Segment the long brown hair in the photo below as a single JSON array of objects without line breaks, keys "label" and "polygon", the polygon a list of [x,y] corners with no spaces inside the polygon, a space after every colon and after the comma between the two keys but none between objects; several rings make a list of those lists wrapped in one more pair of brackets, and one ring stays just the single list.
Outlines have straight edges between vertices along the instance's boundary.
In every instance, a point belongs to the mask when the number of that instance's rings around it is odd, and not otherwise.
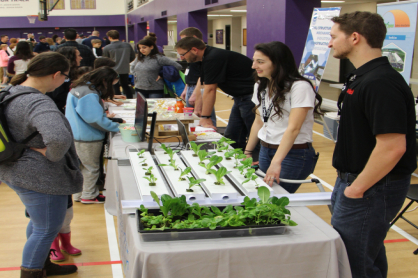
[{"label": "long brown hair", "polygon": [[259,104],[254,109],[255,113],[261,104],[261,94],[268,88],[272,94],[272,101],[274,108],[274,114],[270,117],[276,115],[280,118],[283,114],[281,106],[285,100],[285,94],[289,92],[292,86],[295,81],[304,81],[309,83],[315,93],[316,100],[316,104],[314,108],[314,113],[318,114],[322,114],[320,111],[320,106],[322,102],[322,98],[315,90],[311,82],[307,79],[300,75],[297,69],[295,61],[292,53],[288,46],[281,42],[277,41],[275,41],[268,43],[263,43],[255,45],[255,51],[259,51],[269,58],[272,62],[274,69],[271,75],[271,81],[267,78],[258,76],[255,71],[255,81],[259,83],[257,97]]},{"label": "long brown hair", "polygon": [[78,66],[77,63],[77,59],[76,52],[77,48],[72,46],[65,46],[57,49],[57,52],[63,55],[68,59],[70,63],[70,67],[69,76],[71,80],[72,81],[76,80],[78,76],[77,75],[77,70]]},{"label": "long brown hair", "polygon": [[62,73],[66,72],[70,69],[70,65],[68,59],[63,55],[59,53],[53,52],[45,52],[36,56],[29,62],[27,70],[24,73],[16,75],[13,77],[10,83],[14,86],[22,83],[27,80],[27,75],[30,75],[32,77],[42,77],[54,74],[59,71]]},{"label": "long brown hair", "polygon": [[113,68],[107,67],[101,67],[83,75],[77,80],[73,82],[72,87],[75,88],[79,86],[83,86],[87,85],[90,90],[95,90],[100,93],[100,97],[104,100],[113,99],[114,95],[113,82],[114,80],[119,78],[117,72],[112,69]]}]

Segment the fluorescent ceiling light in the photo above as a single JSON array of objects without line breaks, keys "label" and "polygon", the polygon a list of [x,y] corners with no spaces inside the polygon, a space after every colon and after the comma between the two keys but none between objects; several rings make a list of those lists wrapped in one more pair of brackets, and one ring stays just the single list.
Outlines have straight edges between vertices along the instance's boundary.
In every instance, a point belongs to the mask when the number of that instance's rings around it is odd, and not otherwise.
[{"label": "fluorescent ceiling light", "polygon": [[178,21],[168,21],[168,23],[176,23]]},{"label": "fluorescent ceiling light", "polygon": [[232,17],[232,15],[209,15],[207,16],[218,17]]},{"label": "fluorescent ceiling light", "polygon": [[247,10],[229,10],[232,12],[247,12]]},{"label": "fluorescent ceiling light", "polygon": [[336,1],[326,0],[322,0],[321,3],[343,3],[346,1]]}]

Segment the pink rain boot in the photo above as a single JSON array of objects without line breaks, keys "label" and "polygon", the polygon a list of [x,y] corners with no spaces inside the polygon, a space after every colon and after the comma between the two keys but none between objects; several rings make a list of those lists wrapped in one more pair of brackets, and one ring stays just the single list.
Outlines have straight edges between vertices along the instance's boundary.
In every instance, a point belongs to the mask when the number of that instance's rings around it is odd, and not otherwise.
[{"label": "pink rain boot", "polygon": [[60,262],[65,260],[65,258],[63,254],[61,252],[59,246],[59,237],[57,236],[54,240],[51,246],[51,250],[52,249],[56,250],[52,252],[51,253],[50,257],[51,261]]},{"label": "pink rain boot", "polygon": [[61,250],[69,254],[74,256],[79,255],[81,254],[81,250],[80,250],[76,248],[71,245],[71,232],[69,233],[59,233],[59,235],[61,242]]}]

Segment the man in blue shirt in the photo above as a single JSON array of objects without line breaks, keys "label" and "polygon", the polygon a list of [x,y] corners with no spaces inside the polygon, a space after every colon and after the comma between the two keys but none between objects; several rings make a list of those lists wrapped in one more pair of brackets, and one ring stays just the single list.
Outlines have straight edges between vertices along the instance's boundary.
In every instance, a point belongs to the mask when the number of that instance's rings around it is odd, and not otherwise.
[{"label": "man in blue shirt", "polygon": [[102,44],[101,45],[102,48],[106,46],[106,42],[98,36],[100,36],[100,35],[99,31],[93,31],[91,36],[90,37],[83,40],[82,43],[82,44],[87,46],[91,49],[93,49],[92,43],[90,42],[94,39],[98,39],[101,40]]},{"label": "man in blue shirt", "polygon": [[51,51],[50,50],[49,44],[46,42],[46,38],[45,36],[41,36],[40,35],[38,45],[37,43],[33,51],[39,54],[43,52]]}]

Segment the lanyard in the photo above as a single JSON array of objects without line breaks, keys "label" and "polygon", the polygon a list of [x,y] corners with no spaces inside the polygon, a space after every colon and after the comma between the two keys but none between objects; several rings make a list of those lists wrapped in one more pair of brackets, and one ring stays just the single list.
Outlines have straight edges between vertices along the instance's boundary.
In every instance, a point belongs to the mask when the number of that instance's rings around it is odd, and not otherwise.
[{"label": "lanyard", "polygon": [[272,99],[268,109],[266,109],[265,100],[266,91],[265,89],[262,93],[261,97],[262,103],[263,117],[264,123],[268,123],[267,122],[270,116],[273,107],[273,103]]},{"label": "lanyard", "polygon": [[342,105],[344,98],[346,94],[346,91],[351,84],[356,78],[356,75],[350,74],[347,78],[347,80],[345,84],[343,85],[342,90],[339,96],[337,104],[338,106],[338,115],[341,115]]}]

